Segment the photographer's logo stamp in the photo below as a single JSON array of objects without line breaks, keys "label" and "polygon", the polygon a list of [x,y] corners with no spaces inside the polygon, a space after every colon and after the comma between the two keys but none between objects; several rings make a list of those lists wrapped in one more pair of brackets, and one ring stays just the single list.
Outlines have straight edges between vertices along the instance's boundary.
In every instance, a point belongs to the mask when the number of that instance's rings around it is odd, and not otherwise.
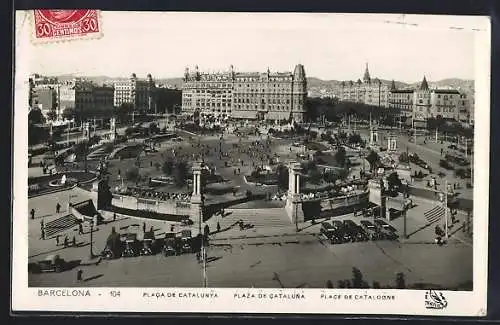
[{"label": "photographer's logo stamp", "polygon": [[101,23],[98,10],[89,10],[81,9],[79,10],[34,10],[34,40],[37,42],[55,41],[73,39],[84,39],[101,37]]},{"label": "photographer's logo stamp", "polygon": [[448,303],[442,292],[437,291],[433,290],[428,290],[425,295],[425,305],[426,309],[444,309],[447,307]]}]

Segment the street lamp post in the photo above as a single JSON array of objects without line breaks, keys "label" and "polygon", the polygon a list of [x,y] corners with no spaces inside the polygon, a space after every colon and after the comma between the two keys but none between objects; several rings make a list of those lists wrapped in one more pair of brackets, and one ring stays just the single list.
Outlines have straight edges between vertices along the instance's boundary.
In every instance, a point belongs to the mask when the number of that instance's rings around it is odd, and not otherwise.
[{"label": "street lamp post", "polygon": [[93,249],[93,228],[94,224],[93,221],[94,220],[90,221],[90,251],[89,255],[90,259],[92,259],[94,258]]},{"label": "street lamp post", "polygon": [[448,211],[447,213],[448,207],[448,203],[447,205],[448,197],[448,184],[446,179],[445,178],[445,183],[444,200],[443,199],[444,203],[445,212],[444,210],[445,226],[445,238],[447,241],[448,237]]}]

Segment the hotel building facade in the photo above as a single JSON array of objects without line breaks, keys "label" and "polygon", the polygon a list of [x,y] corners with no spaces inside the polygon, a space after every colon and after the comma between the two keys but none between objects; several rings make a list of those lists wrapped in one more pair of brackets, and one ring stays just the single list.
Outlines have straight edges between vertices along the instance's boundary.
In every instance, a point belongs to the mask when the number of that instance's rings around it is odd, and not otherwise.
[{"label": "hotel building facade", "polygon": [[415,89],[396,89],[393,81],[389,98],[389,106],[398,109],[402,117],[411,118],[418,122],[423,122],[430,118],[436,118],[440,117],[444,119],[459,121],[468,124],[473,124],[473,118],[471,118],[471,113],[473,105],[465,92],[461,92],[456,89],[450,88],[430,88],[425,77],[424,77],[419,87]]},{"label": "hotel building facade", "polygon": [[340,100],[345,102],[362,103],[368,105],[383,107],[389,107],[389,86],[377,78],[373,79],[370,76],[367,63],[362,82],[360,78],[356,82],[350,81],[342,81],[340,89]]},{"label": "hotel building facade", "polygon": [[193,73],[186,68],[184,76],[182,91],[182,112],[191,115],[197,111],[203,115],[209,115],[221,118],[272,120],[276,121],[288,119],[292,119],[298,122],[305,120],[305,102],[307,94],[307,84],[304,66],[298,63],[293,72],[270,72],[269,68],[266,72],[235,72],[232,65],[228,71],[219,73],[200,73],[197,66]]},{"label": "hotel building facade", "polygon": [[155,109],[155,102],[154,95],[156,86],[151,74],[147,75],[146,79],[141,79],[137,77],[135,73],[132,73],[129,79],[114,81],[114,106],[117,107],[123,104],[132,104],[134,111],[146,113],[154,113]]}]

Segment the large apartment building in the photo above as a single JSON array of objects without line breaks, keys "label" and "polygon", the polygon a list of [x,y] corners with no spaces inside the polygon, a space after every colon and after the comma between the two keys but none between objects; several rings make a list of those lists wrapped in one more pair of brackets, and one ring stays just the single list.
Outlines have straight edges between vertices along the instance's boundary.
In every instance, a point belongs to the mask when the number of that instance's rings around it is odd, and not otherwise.
[{"label": "large apartment building", "polygon": [[114,106],[117,107],[124,103],[133,105],[134,111],[148,113],[154,113],[155,109],[155,102],[154,95],[156,86],[151,74],[147,75],[146,79],[139,79],[136,74],[132,73],[129,79],[114,81]]},{"label": "large apartment building", "polygon": [[392,84],[389,96],[389,107],[398,108],[402,117],[411,118],[417,122],[423,122],[430,118],[435,118],[439,117],[462,122],[468,124],[473,124],[473,118],[471,113],[473,109],[473,104],[467,94],[452,88],[430,88],[425,75],[420,86],[414,89],[398,89]]},{"label": "large apartment building", "polygon": [[307,84],[304,66],[298,63],[293,72],[271,72],[268,68],[267,72],[236,72],[232,65],[228,71],[217,73],[201,73],[196,65],[194,72],[190,72],[187,67],[184,76],[184,83],[182,89],[182,112],[193,115],[196,111],[203,115],[210,115],[219,118],[253,119],[268,120],[282,120],[291,118],[296,121],[303,121],[305,113],[305,101],[307,94]]},{"label": "large apartment building", "polygon": [[348,102],[361,103],[368,105],[383,107],[388,107],[389,97],[389,86],[377,78],[371,79],[367,63],[366,65],[363,80],[359,79],[355,82],[351,81],[342,81],[340,89],[340,100]]}]

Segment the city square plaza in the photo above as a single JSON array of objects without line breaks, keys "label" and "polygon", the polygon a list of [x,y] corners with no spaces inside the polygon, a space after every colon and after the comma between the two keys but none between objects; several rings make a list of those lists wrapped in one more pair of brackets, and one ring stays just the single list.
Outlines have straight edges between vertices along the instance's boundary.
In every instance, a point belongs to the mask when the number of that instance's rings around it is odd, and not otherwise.
[{"label": "city square plaza", "polygon": [[[425,213],[442,203],[435,200],[411,196],[413,207],[407,211],[406,221],[399,217],[389,222],[401,237],[396,241],[371,241],[332,245],[319,235],[321,222],[325,220],[373,220],[373,217],[365,217],[351,213],[308,221],[290,219],[285,208],[285,202],[278,200],[262,200],[239,203],[224,209],[224,216],[216,214],[203,223],[211,230],[206,269],[207,287],[325,287],[325,282],[351,279],[353,266],[360,269],[366,282],[376,281],[384,286],[393,285],[398,272],[403,272],[408,285],[431,285],[451,288],[464,287],[471,288],[472,274],[472,241],[460,228],[468,215],[459,209],[456,215],[457,223],[451,226],[447,243],[441,246],[435,244],[434,225],[444,226],[442,220],[426,221]],[[191,229],[195,236],[200,230],[200,224],[182,225],[178,222],[142,218],[118,214],[115,221],[112,213],[103,212],[104,222],[92,228],[92,246],[90,228],[86,222],[81,235],[76,226],[59,233],[60,243],[57,247],[55,236],[41,239],[40,220],[46,224],[68,214],[68,202],[80,202],[90,199],[89,190],[77,187],[70,189],[29,198],[28,211],[35,210],[35,219],[29,218],[28,251],[29,263],[39,261],[50,255],[57,254],[67,261],[80,261],[84,263],[73,270],[60,273],[29,274],[29,286],[78,286],[82,283],[77,281],[76,270],[82,270],[85,286],[176,286],[197,287],[203,284],[202,265],[193,254],[165,257],[161,254],[87,263],[91,254],[99,256],[113,227],[118,233],[134,227],[152,229],[157,237],[174,230]],[[165,141],[154,147],[156,151],[138,157],[141,174],[154,177],[162,173],[156,165],[168,157],[177,158],[192,162],[202,158],[223,178],[227,187],[235,189],[222,194],[206,194],[205,202],[217,202],[245,196],[247,191],[257,194],[274,194],[278,191],[275,185],[267,186],[247,182],[246,178],[256,167],[266,165],[269,156],[285,164],[304,154],[304,147],[293,145],[294,140],[257,135],[236,136],[233,129],[229,128],[222,134],[201,136],[180,130],[176,130],[182,141]],[[423,158],[435,171],[439,170],[440,145],[413,143],[407,135],[397,135],[397,151],[411,150]],[[112,189],[120,186],[124,179],[117,177],[119,169],[122,175],[137,159],[125,159],[109,160],[110,185]],[[445,177],[450,183],[462,182],[459,195],[472,199],[472,189],[466,189],[462,181],[447,173]],[[358,163],[351,168],[348,177],[358,176],[366,160],[357,156]],[[167,185],[161,191],[176,192],[193,191],[191,185],[183,188]],[[64,237],[77,242],[76,247],[64,247],[61,243]],[[245,230],[235,226],[240,220],[253,226]],[[369,137],[369,130],[359,129],[359,133],[365,138]],[[405,224],[408,238],[401,238]],[[62,206],[61,211],[54,213],[58,203]],[[379,130],[380,138],[385,139],[384,130]],[[444,183],[441,179],[439,183],[441,190]],[[221,225],[222,231],[213,231]],[[93,168],[93,162],[89,162],[89,167]],[[419,168],[412,165],[412,171]]]}]

